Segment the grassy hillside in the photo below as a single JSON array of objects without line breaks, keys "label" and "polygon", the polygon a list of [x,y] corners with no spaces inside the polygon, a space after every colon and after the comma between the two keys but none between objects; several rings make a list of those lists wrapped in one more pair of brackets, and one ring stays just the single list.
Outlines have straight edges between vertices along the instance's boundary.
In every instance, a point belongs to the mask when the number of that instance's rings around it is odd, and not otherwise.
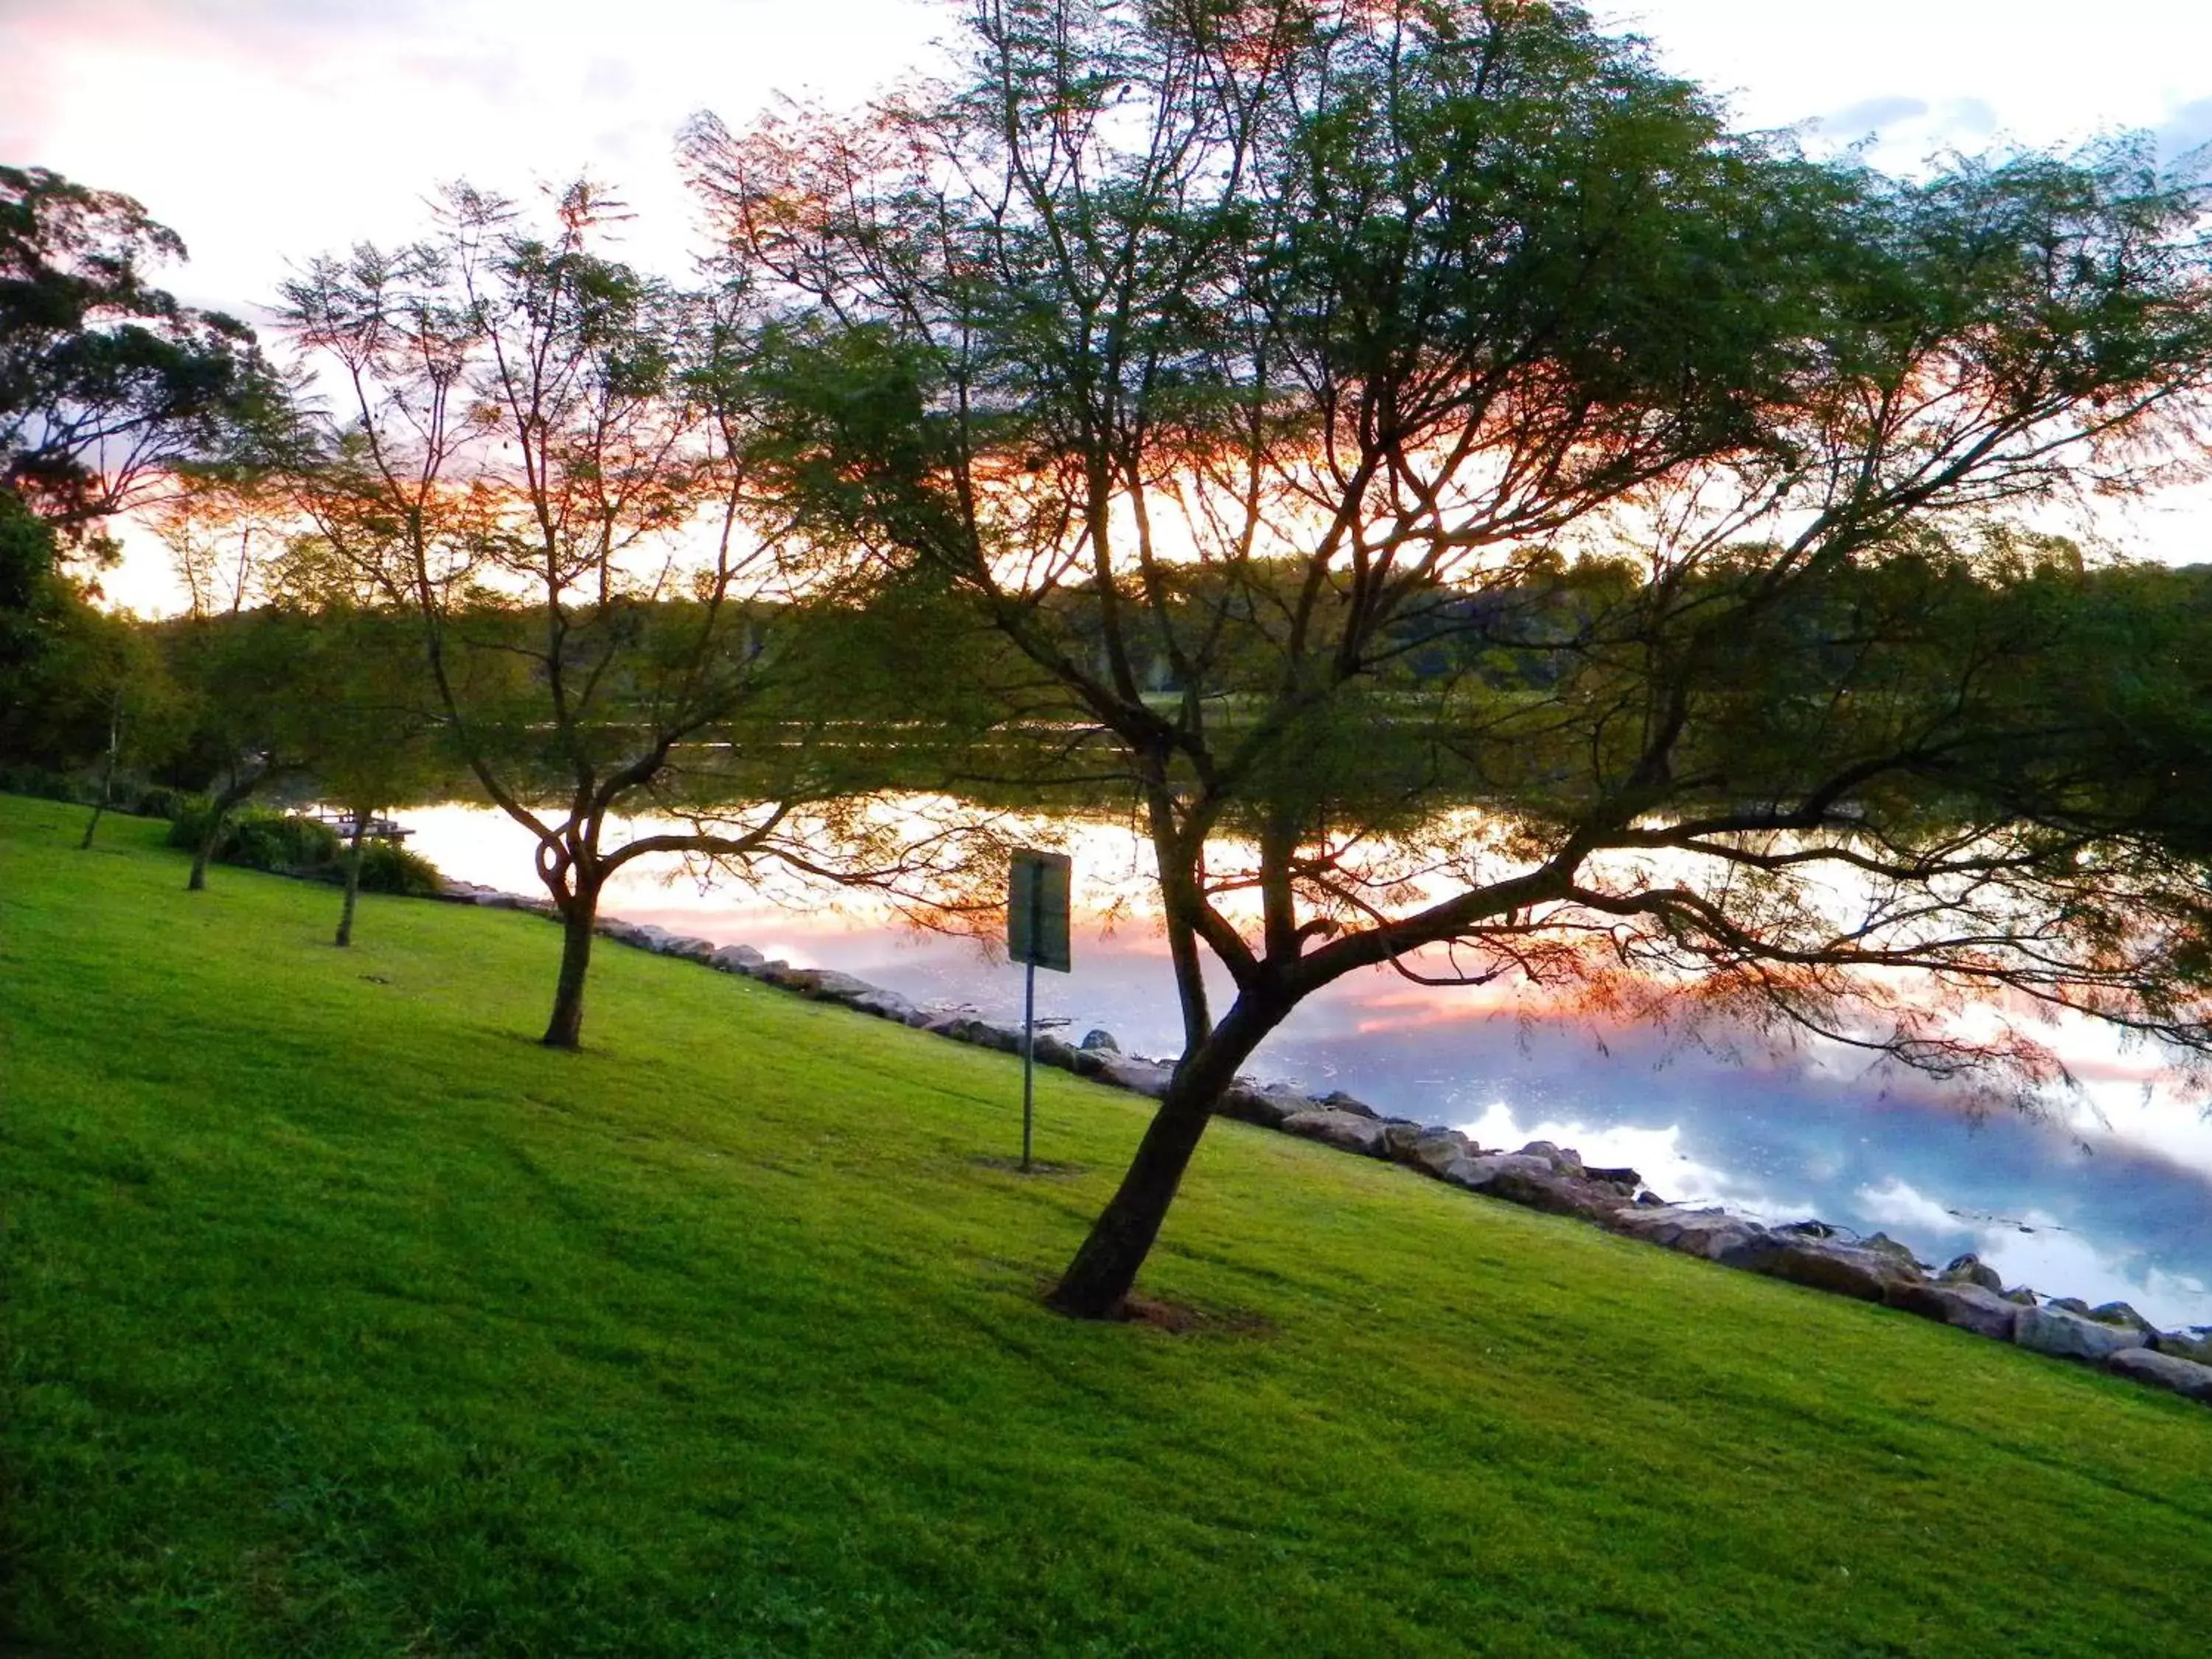
[{"label": "grassy hillside", "polygon": [[993,1164],[1018,1138],[1017,1063],[637,951],[602,951],[582,1055],[537,1048],[558,936],[535,918],[369,898],[352,952],[330,947],[335,893],[219,868],[197,896],[153,823],[111,820],[97,852],[76,853],[71,810],[0,798],[0,1650],[40,1656],[994,1654],[2060,1655],[2196,1651],[2212,1568],[2212,1411],[1898,1315],[1713,1267],[1234,1123],[1215,1126],[1148,1275],[1147,1288],[1208,1316],[1189,1332],[1068,1323],[1038,1305],[1140,1129],[1146,1103],[1044,1073],[1039,1152],[1073,1171],[1026,1180]]}]

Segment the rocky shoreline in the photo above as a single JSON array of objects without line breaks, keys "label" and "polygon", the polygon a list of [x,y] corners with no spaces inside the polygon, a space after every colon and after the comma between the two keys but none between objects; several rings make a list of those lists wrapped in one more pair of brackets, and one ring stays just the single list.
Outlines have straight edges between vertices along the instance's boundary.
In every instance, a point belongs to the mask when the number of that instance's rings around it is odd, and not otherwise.
[{"label": "rocky shoreline", "polygon": [[[1646,1188],[1636,1170],[1586,1166],[1575,1151],[1538,1140],[1513,1152],[1480,1148],[1459,1131],[1384,1115],[1341,1091],[1318,1097],[1241,1077],[1224,1095],[1219,1115],[1407,1168],[1467,1191],[1590,1223],[1619,1235],[1732,1267],[1893,1308],[2044,1355],[2084,1363],[2212,1405],[2212,1327],[2162,1331],[2124,1302],[2091,1308],[2079,1300],[2004,1285],[1994,1270],[1970,1254],[1938,1269],[1883,1233],[1860,1238],[1816,1219],[1774,1227],[1722,1208],[1670,1204]],[[981,1048],[1018,1054],[1021,1031],[960,1011],[921,1006],[902,995],[836,970],[797,968],[744,945],[727,945],[606,916],[595,931],[615,943],[685,960]],[[1109,1034],[1094,1030],[1078,1044],[1046,1032],[1035,1038],[1035,1060],[1105,1085],[1158,1098],[1173,1073],[1169,1063],[1122,1054]],[[437,895],[444,901],[554,916],[550,902],[451,881]]]}]

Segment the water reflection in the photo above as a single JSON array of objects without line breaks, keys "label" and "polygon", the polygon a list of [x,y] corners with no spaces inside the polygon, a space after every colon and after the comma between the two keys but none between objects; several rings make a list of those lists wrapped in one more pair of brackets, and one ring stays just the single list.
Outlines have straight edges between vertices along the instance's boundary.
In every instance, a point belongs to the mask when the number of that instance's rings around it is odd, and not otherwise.
[{"label": "water reflection", "polygon": [[[2158,1068],[2090,1030],[2063,1033],[2062,1048],[2086,1088],[2081,1109],[2062,1121],[2034,1122],[2006,1114],[1976,1123],[1924,1079],[1881,1076],[1820,1053],[1784,1056],[1700,1048],[1518,1005],[1510,994],[1420,987],[1382,969],[1343,981],[1302,1006],[1253,1059],[1255,1073],[1316,1090],[1344,1087],[1385,1111],[1462,1127],[1486,1145],[1516,1146],[1536,1137],[1577,1147],[1591,1163],[1632,1164],[1668,1198],[1717,1201],[1774,1220],[1819,1217],[1867,1232],[1883,1228],[1936,1260],[1974,1249],[2012,1282],[2099,1302],[2124,1298],[2165,1325],[2212,1323],[2212,1128],[2199,1102],[2160,1090]],[[970,941],[914,932],[865,900],[789,907],[723,880],[709,885],[633,867],[610,890],[609,910],[725,943],[743,941],[800,964],[840,968],[921,1000],[964,1005],[994,1018],[1018,1018],[1021,975]],[[1116,924],[1079,915],[1074,974],[1039,975],[1039,1012],[1080,1031],[1103,1024],[1136,1053],[1173,1053],[1180,1029],[1164,945],[1133,908]],[[496,814],[451,805],[409,813],[416,847],[453,876],[532,891],[528,838]],[[1129,840],[1093,830],[1078,859],[1089,903],[1127,901],[1141,878]]]}]

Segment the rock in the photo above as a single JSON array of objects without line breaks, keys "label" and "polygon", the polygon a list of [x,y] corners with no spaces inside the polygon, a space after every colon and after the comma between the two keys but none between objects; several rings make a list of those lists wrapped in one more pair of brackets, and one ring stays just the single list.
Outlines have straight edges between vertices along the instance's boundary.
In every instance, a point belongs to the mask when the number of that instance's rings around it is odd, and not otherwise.
[{"label": "rock", "polygon": [[1224,1091],[1216,1108],[1219,1115],[1267,1128],[1279,1128],[1285,1119],[1296,1113],[1314,1109],[1314,1103],[1297,1091],[1279,1085],[1262,1085],[1249,1078],[1237,1077]]},{"label": "rock", "polygon": [[860,996],[882,994],[882,988],[856,976],[837,970],[823,969],[811,971],[805,983],[799,988],[807,995],[814,999],[849,1004]]},{"label": "rock", "polygon": [[1387,1156],[1386,1127],[1380,1121],[1347,1110],[1331,1109],[1296,1113],[1285,1118],[1279,1126],[1285,1133],[1322,1142],[1342,1150],[1375,1157]]},{"label": "rock", "polygon": [[1878,1231],[1870,1237],[1860,1241],[1857,1248],[1889,1256],[1911,1270],[1913,1276],[1917,1277],[1925,1272],[1927,1265],[1921,1262],[1909,1248],[1888,1237],[1885,1232]]},{"label": "rock", "polygon": [[846,1000],[848,1007],[878,1018],[903,1023],[909,1022],[916,1011],[909,1000],[899,994],[880,988],[871,987],[866,992]]},{"label": "rock", "polygon": [[1348,1113],[1355,1116],[1379,1121],[1382,1115],[1371,1107],[1341,1091],[1334,1091],[1320,1098],[1318,1103],[1322,1109]]},{"label": "rock", "polygon": [[1835,1240],[1767,1233],[1727,1249],[1715,1258],[1725,1265],[1813,1288],[1873,1302],[1883,1301],[1892,1282],[1917,1280],[1919,1272],[1908,1258]]},{"label": "rock", "polygon": [[2165,1352],[2142,1347],[2128,1347],[2115,1352],[2104,1361],[2108,1371],[2165,1389],[2192,1400],[2212,1404],[2212,1366]]},{"label": "rock", "polygon": [[1001,1052],[1017,1052],[1019,1046],[1019,1034],[967,1013],[942,1014],[927,1021],[922,1028],[930,1033],[947,1039]]},{"label": "rock", "polygon": [[1944,1284],[1968,1284],[1994,1293],[2002,1293],[2002,1280],[1998,1273],[1982,1261],[1978,1255],[1970,1252],[1954,1258],[1943,1268],[1938,1278]]},{"label": "rock", "polygon": [[1487,1191],[1494,1179],[1505,1173],[1547,1176],[1553,1173],[1548,1160],[1523,1154],[1471,1152],[1469,1156],[1448,1164],[1448,1180],[1474,1191]]},{"label": "rock", "polygon": [[2033,1289],[2023,1285],[2009,1288],[2002,1292],[2005,1299],[2021,1305],[2032,1307],[2037,1305],[2039,1298]]},{"label": "rock", "polygon": [[1098,1074],[1100,1081],[1157,1099],[1164,1097],[1173,1078],[1173,1066],[1140,1058],[1110,1052],[1103,1056]]},{"label": "rock", "polygon": [[2012,1342],[2022,1310],[1982,1284],[1963,1280],[1931,1283],[1899,1279],[1885,1285],[1884,1300],[1892,1307],[1997,1340]]},{"label": "rock", "polygon": [[2014,1343],[2031,1351],[2057,1357],[2078,1358],[2099,1364],[2121,1350],[2142,1346],[2138,1332],[2104,1324],[2053,1304],[2043,1307],[2022,1307],[2015,1327]]},{"label": "rock", "polygon": [[1632,1168],[1619,1166],[1615,1167],[1585,1167],[1582,1172],[1585,1179],[1609,1185],[1620,1189],[1624,1195],[1633,1196],[1644,1186],[1640,1172]]},{"label": "rock", "polygon": [[1422,1136],[1427,1133],[1427,1126],[1405,1119],[1384,1120],[1384,1142],[1387,1156],[1395,1162],[1405,1163],[1412,1161],[1413,1152]]},{"label": "rock", "polygon": [[1621,1206],[1606,1222],[1610,1230],[1642,1241],[1707,1259],[1717,1259],[1722,1254],[1765,1235],[1765,1230],[1755,1223],[1717,1206],[1698,1207],[1662,1204]]},{"label": "rock", "polygon": [[2158,1352],[2172,1355],[2203,1364],[2212,1365],[2212,1332],[2202,1328],[2195,1332],[2157,1332],[2150,1344]]},{"label": "rock", "polygon": [[2156,1334],[2156,1328],[2124,1300],[2098,1305],[2089,1310],[2088,1317],[2099,1322],[2139,1332],[2146,1340]]},{"label": "rock", "polygon": [[[1475,1189],[1497,1198],[1549,1213],[1569,1215],[1599,1223],[1607,1221],[1616,1212],[1628,1206],[1622,1195],[1612,1188],[1583,1181],[1562,1173],[1541,1159],[1500,1158],[1504,1166],[1489,1176],[1486,1183]],[[1517,1167],[1526,1162],[1536,1164],[1534,1170]]]},{"label": "rock", "polygon": [[690,936],[670,936],[657,941],[653,947],[656,954],[703,963],[710,960],[716,948],[709,940]]},{"label": "rock", "polygon": [[644,929],[636,925],[615,918],[605,918],[596,922],[593,928],[596,933],[617,943],[635,948],[646,948],[649,942]]},{"label": "rock", "polygon": [[1095,1028],[1084,1034],[1079,1045],[1084,1050],[1120,1053],[1117,1041],[1110,1031],[1103,1028]]},{"label": "rock", "polygon": [[1778,1233],[1795,1237],[1822,1240],[1834,1238],[1837,1235],[1837,1229],[1826,1223],[1813,1218],[1799,1222],[1786,1224],[1773,1230]]},{"label": "rock", "polygon": [[1417,1137],[1407,1155],[1401,1161],[1440,1176],[1446,1166],[1455,1161],[1470,1158],[1474,1150],[1471,1143],[1457,1130],[1430,1127]]},{"label": "rock", "polygon": [[2087,1317],[2090,1313],[2089,1306],[2080,1298],[2067,1297],[2051,1299],[2047,1305],[2059,1310]]},{"label": "rock", "polygon": [[661,941],[672,937],[667,929],[654,924],[632,924],[632,928],[645,948],[657,951]]},{"label": "rock", "polygon": [[748,945],[736,944],[721,947],[713,951],[708,958],[708,965],[725,973],[749,974],[763,963],[765,959],[762,952]]}]

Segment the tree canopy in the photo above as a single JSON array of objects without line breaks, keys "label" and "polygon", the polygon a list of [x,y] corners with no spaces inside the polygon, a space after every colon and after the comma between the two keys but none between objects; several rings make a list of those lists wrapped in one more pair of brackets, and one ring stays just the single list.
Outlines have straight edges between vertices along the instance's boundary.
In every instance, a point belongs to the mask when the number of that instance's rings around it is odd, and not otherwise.
[{"label": "tree canopy", "polygon": [[52,522],[75,528],[133,505],[177,465],[216,459],[250,441],[283,403],[283,388],[245,324],[226,314],[186,306],[149,280],[148,265],[185,257],[182,241],[129,196],[78,185],[47,169],[0,165],[0,483],[31,502]]},{"label": "tree canopy", "polygon": [[[2201,873],[2130,776],[2187,746],[2128,714],[2127,673],[2081,626],[2008,598],[2027,514],[2085,492],[2142,489],[2190,454],[2212,354],[2203,189],[2131,144],[1959,161],[1917,182],[1804,159],[1784,138],[1734,131],[1716,104],[1571,4],[1318,0],[975,0],[957,70],[847,117],[799,111],[736,135],[702,117],[689,141],[695,179],[772,313],[759,449],[764,486],[815,541],[933,574],[988,617],[1026,672],[1009,719],[1090,734],[1085,765],[1121,773],[1152,844],[1184,1017],[1184,1053],[1135,1163],[1053,1297],[1068,1312],[1109,1314],[1132,1284],[1223,1087],[1301,998],[1356,968],[1638,987],[1948,1073],[1996,1063],[2031,1087],[2051,1064],[2026,1022],[1971,1040],[1947,1018],[1958,996],[1999,986],[2201,1048],[2207,1041]],[[1235,989],[1217,1010],[1200,970],[1210,955]],[[1413,672],[1419,656],[1490,672]]]}]

